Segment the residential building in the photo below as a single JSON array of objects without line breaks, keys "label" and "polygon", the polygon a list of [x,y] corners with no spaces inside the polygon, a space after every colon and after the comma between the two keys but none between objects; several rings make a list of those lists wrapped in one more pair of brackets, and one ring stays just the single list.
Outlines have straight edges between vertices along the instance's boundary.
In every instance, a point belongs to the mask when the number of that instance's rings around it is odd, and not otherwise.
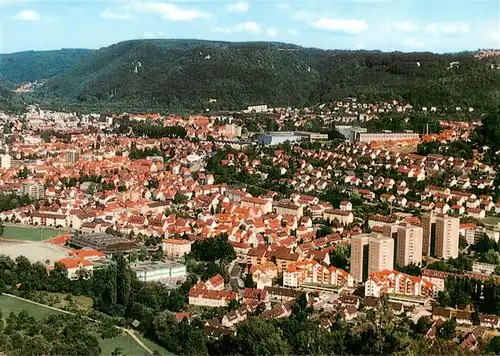
[{"label": "residential building", "polygon": [[452,258],[457,258],[459,250],[459,226],[460,222],[459,218],[450,217],[445,215],[439,215],[436,219],[436,241],[435,256],[439,258],[447,259]]},{"label": "residential building", "polygon": [[369,274],[384,270],[392,270],[394,267],[394,248],[395,242],[393,238],[381,235],[382,234],[363,234],[351,237],[351,273],[355,281],[360,282],[365,281]]},{"label": "residential building", "polygon": [[42,183],[29,181],[21,183],[20,190],[21,195],[27,195],[35,199],[41,199],[44,197],[45,193],[45,189]]},{"label": "residential building", "polygon": [[385,270],[369,274],[368,280],[365,283],[365,296],[370,297],[379,297],[384,293],[413,296],[433,296],[434,292],[434,286],[429,282],[415,276],[411,276],[394,270]]},{"label": "residential building", "polygon": [[297,219],[300,219],[303,215],[303,207],[295,203],[287,201],[281,201],[277,203],[276,203],[274,207],[277,214],[284,215],[291,215],[297,217]]},{"label": "residential building", "polygon": [[[239,299],[237,292],[225,290],[220,288],[221,284],[219,280],[223,277],[216,275],[206,282],[201,281],[192,287],[189,293],[189,305],[195,305],[213,307],[226,307],[230,301]],[[224,288],[224,280],[222,279],[222,288]]]},{"label": "residential building", "polygon": [[176,239],[170,238],[172,239],[163,239],[163,250],[166,256],[170,258],[178,258],[182,257],[187,254],[190,253],[191,249],[192,242],[188,240],[182,239]]},{"label": "residential building", "polygon": [[67,162],[74,163],[78,161],[79,157],[79,153],[75,150],[70,150],[65,153],[65,157]]},{"label": "residential building", "polygon": [[8,154],[4,154],[0,155],[0,165],[1,169],[10,169],[12,164],[12,157]]},{"label": "residential building", "polygon": [[314,261],[308,260],[310,261],[301,261],[287,267],[283,272],[283,286],[293,288],[297,288],[304,284],[308,284],[330,286],[342,286],[353,287],[354,280],[350,274],[342,269],[331,266],[329,268]]},{"label": "residential building", "polygon": [[369,248],[368,275],[379,271],[388,270],[392,270],[394,267],[394,247],[395,243],[394,239],[379,234],[370,238]]},{"label": "residential building", "polygon": [[405,266],[411,264],[420,265],[422,260],[422,251],[423,229],[418,226],[414,226],[407,223],[403,223],[397,227],[397,232],[395,253],[396,257],[394,262],[400,266]]},{"label": "residential building", "polygon": [[351,272],[352,276],[356,282],[361,282],[365,280],[368,276],[368,268],[369,246],[370,235],[363,234],[361,235],[353,236],[351,239],[351,259],[350,263],[351,267]]},{"label": "residential building", "polygon": [[81,257],[77,256],[72,257],[64,258],[55,262],[62,264],[66,268],[68,277],[70,279],[78,279],[86,273],[88,277],[91,276],[93,271],[93,263]]},{"label": "residential building", "polygon": [[422,246],[424,255],[429,255],[445,259],[458,257],[459,245],[459,236],[460,222],[459,218],[452,217],[441,214],[436,214],[432,213],[422,216],[423,240]]}]

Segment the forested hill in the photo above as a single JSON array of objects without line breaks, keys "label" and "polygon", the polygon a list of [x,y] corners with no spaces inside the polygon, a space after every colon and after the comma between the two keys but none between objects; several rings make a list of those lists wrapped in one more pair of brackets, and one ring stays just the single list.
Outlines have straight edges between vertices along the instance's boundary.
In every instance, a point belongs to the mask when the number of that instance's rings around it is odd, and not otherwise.
[{"label": "forested hill", "polygon": [[76,66],[81,60],[95,51],[86,49],[60,49],[62,50],[44,51],[32,51],[20,52],[9,54],[0,54],[0,85],[7,87],[29,82],[50,78],[64,73]]},{"label": "forested hill", "polygon": [[451,105],[480,107],[500,99],[500,70],[492,69],[488,61],[475,59],[471,53],[444,54],[361,51],[326,51],[273,42],[234,43],[194,40],[134,40],[120,43],[98,50],[82,60],[70,70],[51,79],[36,93],[40,98],[60,106],[72,103],[83,108],[105,109],[110,108],[147,110],[152,108],[177,109],[242,109],[249,105],[266,103],[271,106],[303,106],[353,96],[368,100],[382,100],[395,99],[407,101],[415,105]]}]

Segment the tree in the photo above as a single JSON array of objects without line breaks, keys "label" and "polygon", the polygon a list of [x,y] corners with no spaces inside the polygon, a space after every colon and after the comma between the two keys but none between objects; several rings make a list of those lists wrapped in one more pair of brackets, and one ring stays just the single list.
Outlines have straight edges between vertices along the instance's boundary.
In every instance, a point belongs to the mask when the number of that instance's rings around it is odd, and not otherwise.
[{"label": "tree", "polygon": [[256,283],[254,281],[251,273],[247,273],[245,278],[244,283],[245,287],[250,288],[254,288],[256,287]]},{"label": "tree", "polygon": [[112,351],[111,356],[122,356],[124,355],[123,350],[121,347],[117,347]]},{"label": "tree", "polygon": [[348,267],[350,256],[350,254],[351,246],[340,245],[335,248],[335,250],[330,253],[330,264],[338,268],[344,269],[348,269]]},{"label": "tree", "polygon": [[117,298],[117,303],[127,308],[129,301],[131,289],[131,272],[127,263],[123,255],[124,254],[118,254],[117,259],[117,274],[116,278]]},{"label": "tree", "polygon": [[416,276],[420,276],[421,274],[421,268],[418,266],[414,264],[408,264],[410,265],[403,266],[395,265],[395,270],[399,271],[406,274]]},{"label": "tree", "polygon": [[230,262],[236,258],[236,254],[233,247],[228,240],[227,234],[221,234],[221,235],[203,240],[197,240],[192,244],[191,253],[194,258],[201,261],[216,261],[218,260]]},{"label": "tree", "polygon": [[485,350],[483,351],[488,354],[499,355],[500,353],[500,336],[494,336],[486,346]]},{"label": "tree", "polygon": [[446,340],[450,340],[454,338],[455,337],[456,329],[456,320],[454,319],[450,319],[446,321],[445,322],[445,323],[437,328],[437,333],[439,337]]},{"label": "tree", "polygon": [[283,339],[283,332],[264,320],[255,318],[252,318],[238,325],[235,340],[235,345],[239,353],[243,355],[265,355],[269,356],[274,355],[287,355],[291,353],[290,347],[287,342]]}]

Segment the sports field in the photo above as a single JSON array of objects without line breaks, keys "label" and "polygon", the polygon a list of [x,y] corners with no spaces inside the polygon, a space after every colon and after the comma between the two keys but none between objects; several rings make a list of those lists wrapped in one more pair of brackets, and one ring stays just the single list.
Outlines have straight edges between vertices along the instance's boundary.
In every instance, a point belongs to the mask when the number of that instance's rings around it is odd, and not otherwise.
[{"label": "sports field", "polygon": [[55,229],[50,228],[34,227],[24,227],[4,226],[4,233],[2,238],[9,239],[13,239],[33,241],[42,241],[58,235],[63,234],[61,232]]},{"label": "sports field", "polygon": [[[25,309],[29,314],[38,319],[41,319],[58,312],[54,310],[50,309],[21,300],[16,299],[5,295],[0,295],[0,308],[5,318],[11,312],[18,313]],[[122,349],[125,355],[130,356],[142,356],[147,355],[145,351],[132,337],[125,333],[122,335],[115,338],[102,340],[98,335],[98,339],[101,349],[101,354],[108,356],[118,347]],[[157,350],[162,355],[173,355],[161,347],[139,335],[136,335],[152,350]]]},{"label": "sports field", "polygon": [[47,261],[51,263],[63,258],[68,257],[69,253],[68,251],[60,247],[42,242],[29,241],[25,240],[22,243],[21,240],[16,241],[10,240],[0,241],[0,254],[10,256],[13,260],[19,256],[24,256],[33,263],[38,262],[44,263]]}]

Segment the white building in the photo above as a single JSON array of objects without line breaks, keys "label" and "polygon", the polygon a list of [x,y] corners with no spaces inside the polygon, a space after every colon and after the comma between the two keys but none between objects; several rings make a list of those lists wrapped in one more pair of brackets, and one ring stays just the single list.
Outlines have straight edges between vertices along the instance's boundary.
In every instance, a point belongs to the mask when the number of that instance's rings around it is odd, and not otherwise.
[{"label": "white building", "polygon": [[0,167],[3,169],[10,169],[11,167],[11,163],[12,159],[10,155],[8,154],[4,154],[0,156]]},{"label": "white building", "polygon": [[142,264],[138,264],[130,267],[136,274],[138,280],[146,282],[157,281],[166,282],[172,284],[185,281],[187,274],[186,266],[182,264],[171,261],[155,263]]}]

